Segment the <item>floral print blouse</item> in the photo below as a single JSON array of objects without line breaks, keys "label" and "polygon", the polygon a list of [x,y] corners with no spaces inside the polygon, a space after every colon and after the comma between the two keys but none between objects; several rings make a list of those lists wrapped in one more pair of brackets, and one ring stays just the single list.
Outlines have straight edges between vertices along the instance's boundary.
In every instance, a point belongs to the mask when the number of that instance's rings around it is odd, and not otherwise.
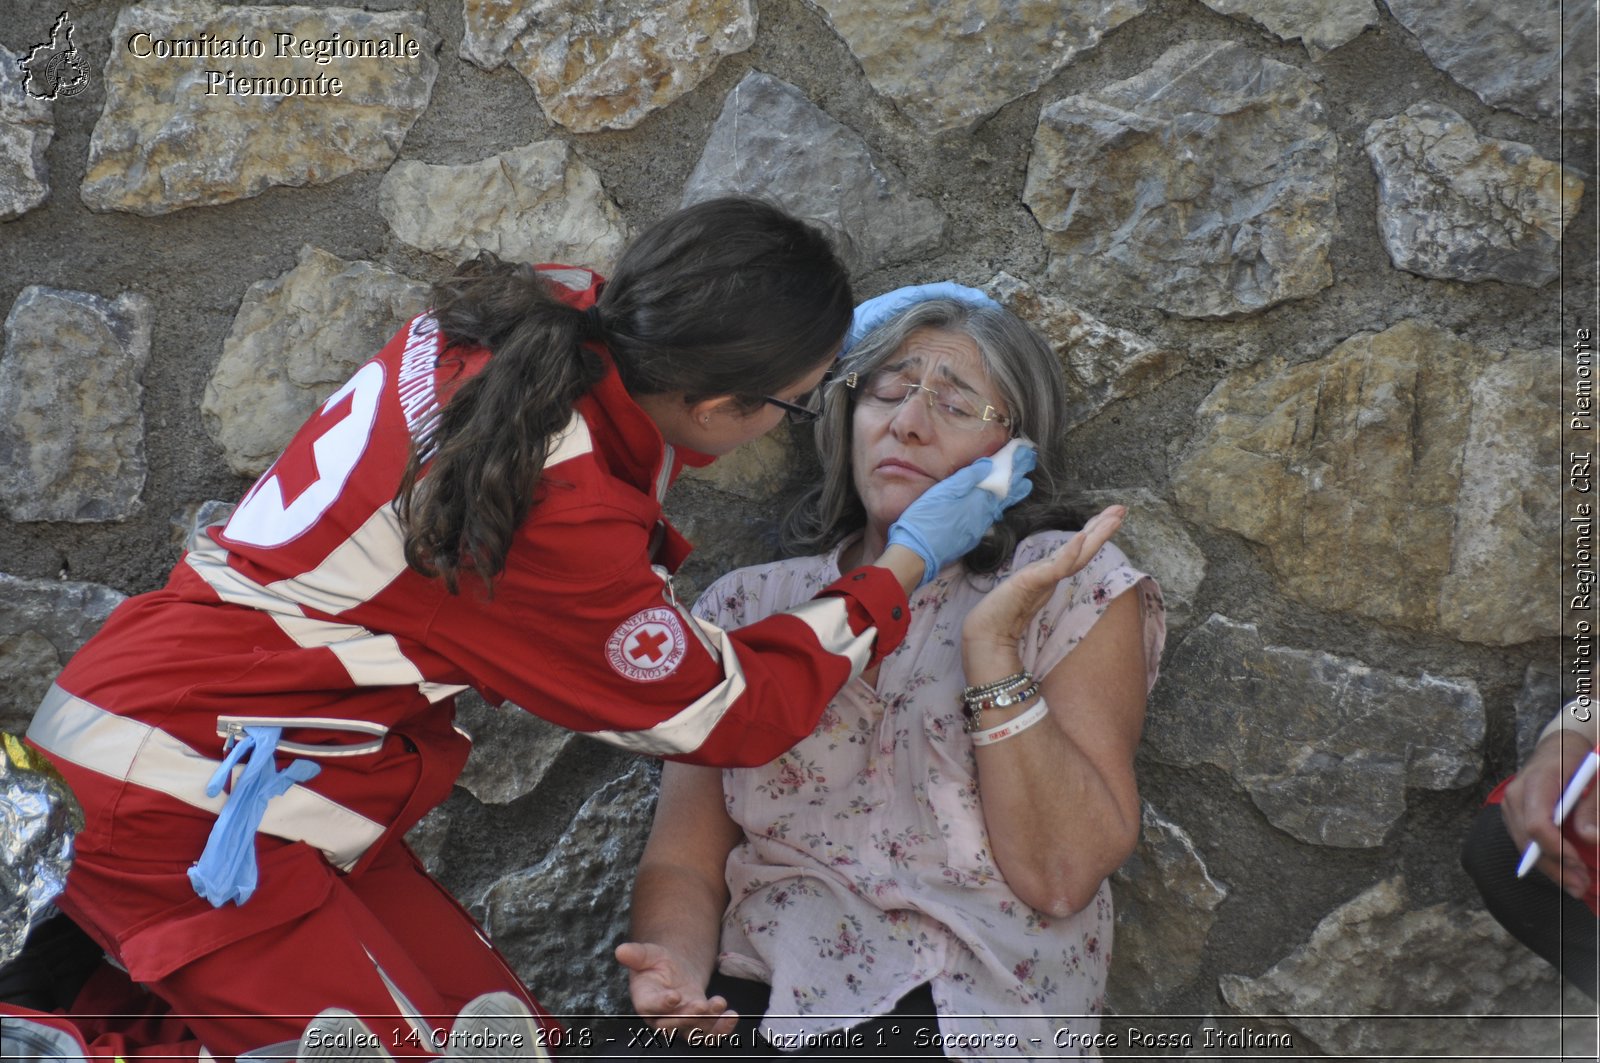
[{"label": "floral print blouse", "polygon": [[[972,577],[957,563],[912,595],[911,629],[900,647],[882,662],[875,688],[858,677],[835,696],[810,737],[765,766],[723,772],[724,801],[745,834],[725,865],[732,900],[723,920],[719,967],[725,974],[766,982],[774,989],[763,1027],[779,1045],[838,1030],[889,1010],[905,992],[930,982],[947,1054],[965,1057],[1092,1054],[1084,1045],[1099,1026],[1110,954],[1112,911],[1108,885],[1076,916],[1052,919],[1014,896],[994,864],[982,815],[974,751],[961,720],[960,623],[998,577]],[[1029,628],[1020,651],[1024,667],[1041,677],[1067,655],[1116,596],[1132,589],[1141,596],[1148,680],[1153,685],[1165,634],[1164,607],[1155,580],[1132,568],[1118,547],[1108,544],[1075,576],[1060,585]],[[829,553],[736,570],[714,583],[695,606],[697,614],[725,628],[745,625],[808,600],[839,575],[838,556],[848,542]],[[1046,555],[1070,535],[1044,531],[1019,543],[1010,565],[1017,567]]]}]

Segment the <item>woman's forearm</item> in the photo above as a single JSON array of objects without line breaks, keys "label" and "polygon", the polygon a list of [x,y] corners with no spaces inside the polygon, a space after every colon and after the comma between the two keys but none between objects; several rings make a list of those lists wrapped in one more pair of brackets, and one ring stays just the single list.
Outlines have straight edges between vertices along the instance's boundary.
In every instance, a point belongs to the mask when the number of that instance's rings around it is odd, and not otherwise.
[{"label": "woman's forearm", "polygon": [[637,870],[632,905],[633,942],[662,947],[670,961],[656,972],[656,979],[688,998],[702,992],[715,966],[720,940],[721,919],[729,899],[723,871],[729,854],[741,837],[740,827],[728,817],[722,798],[720,770],[670,763],[664,766],[654,825]]},{"label": "woman's forearm", "polygon": [[901,545],[890,545],[872,564],[891,570],[908,596],[921,585],[926,569],[925,562],[913,551]]},{"label": "woman's forearm", "polygon": [[1137,795],[1130,784],[1119,793],[1065,730],[1053,714],[1019,735],[977,750],[980,800],[995,863],[1016,896],[1040,911],[1063,917],[1090,904],[1102,880],[1126,859],[1136,839],[1138,820]]},{"label": "woman's forearm", "polygon": [[703,874],[678,865],[643,863],[638,870],[633,896],[632,941],[662,946],[675,956],[689,978],[696,986],[703,988],[715,969],[719,949],[721,917],[726,907],[728,894],[719,874],[714,886]]},{"label": "woman's forearm", "polygon": [[[1137,839],[1140,807],[1131,764],[1143,718],[1146,683],[1141,644],[1139,606],[1132,594],[1118,597],[1070,655],[1039,681],[1049,715],[1017,734],[975,749],[981,803],[995,863],[1015,893],[1034,908],[1061,916],[1089,904],[1104,877],[1124,861]],[[968,683],[978,686],[1022,671],[1015,642],[977,638],[963,641],[963,658]],[[1034,701],[1003,711],[986,711],[980,725],[987,729],[1017,718],[1035,707]]]}]

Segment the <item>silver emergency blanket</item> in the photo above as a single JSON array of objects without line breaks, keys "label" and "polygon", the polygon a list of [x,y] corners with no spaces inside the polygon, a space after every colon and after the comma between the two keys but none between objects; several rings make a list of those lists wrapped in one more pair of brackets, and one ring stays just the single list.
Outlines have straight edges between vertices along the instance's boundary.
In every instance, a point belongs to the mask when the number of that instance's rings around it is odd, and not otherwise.
[{"label": "silver emergency blanket", "polygon": [[13,735],[0,734],[0,966],[18,956],[30,929],[51,914],[53,900],[63,891],[72,857],[74,836],[83,828],[83,813],[63,780],[46,759]]}]

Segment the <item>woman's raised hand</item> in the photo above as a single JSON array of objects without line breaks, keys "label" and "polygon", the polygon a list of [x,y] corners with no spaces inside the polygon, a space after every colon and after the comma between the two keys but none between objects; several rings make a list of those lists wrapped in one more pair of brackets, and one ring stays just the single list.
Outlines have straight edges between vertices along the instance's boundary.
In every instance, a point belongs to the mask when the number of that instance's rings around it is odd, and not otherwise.
[{"label": "woman's raised hand", "polygon": [[1128,510],[1122,505],[1113,505],[1100,512],[1069,540],[1049,555],[1014,571],[985,596],[968,614],[963,623],[963,644],[969,647],[989,646],[1014,652],[1030,621],[1060,582],[1081,570],[1120,527]]}]

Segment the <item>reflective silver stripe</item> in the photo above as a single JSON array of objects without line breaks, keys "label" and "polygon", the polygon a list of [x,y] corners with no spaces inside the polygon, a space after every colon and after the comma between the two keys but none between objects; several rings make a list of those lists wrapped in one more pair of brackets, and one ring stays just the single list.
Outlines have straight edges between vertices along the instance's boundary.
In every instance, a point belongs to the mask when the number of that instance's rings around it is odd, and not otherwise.
[{"label": "reflective silver stripe", "polygon": [[747,686],[733,646],[726,632],[709,623],[690,617],[716,646],[723,665],[724,679],[704,695],[671,717],[648,729],[636,731],[610,731],[588,732],[591,736],[631,751],[658,756],[689,752],[701,746],[735,701],[744,694]]},{"label": "reflective silver stripe", "polygon": [[[156,728],[107,711],[52,685],[29,729],[28,738],[53,755],[110,778],[134,783],[213,814],[221,812],[226,797],[207,797],[204,786],[220,765]],[[319,850],[336,866],[348,870],[385,831],[382,825],[297,783],[267,804],[260,831],[283,839],[306,842]]]},{"label": "reflective silver stripe", "polygon": [[575,411],[570,420],[557,436],[552,439],[544,466],[544,469],[589,453],[594,449],[592,435],[585,419]]},{"label": "reflective silver stripe", "polygon": [[[207,536],[200,536],[192,543],[184,560],[212,589],[222,601],[253,608],[271,617],[284,633],[299,646],[328,648],[341,662],[353,682],[361,686],[391,686],[414,685],[432,704],[466,689],[465,685],[436,683],[426,679],[420,669],[401,650],[397,639],[391,635],[378,635],[361,626],[307,618],[298,604],[241,575],[226,563],[226,552]],[[274,583],[272,588],[286,588],[293,580]]]},{"label": "reflective silver stripe", "polygon": [[847,602],[843,598],[831,596],[811,600],[787,611],[786,614],[801,620],[813,631],[822,649],[830,653],[847,658],[851,664],[850,679],[859,676],[867,666],[877,634],[876,627],[869,627],[859,634],[852,631],[849,623]]},{"label": "reflective silver stripe", "polygon": [[[725,679],[689,706],[652,728],[635,732],[616,731],[591,732],[591,736],[631,751],[654,755],[677,754],[697,750],[747,687],[733,646],[726,632],[709,622],[685,613],[695,626],[696,633],[714,643],[714,654],[721,658]],[[836,597],[816,598],[784,613],[802,621],[812,630],[823,650],[849,660],[852,679],[860,675],[870,659],[877,628],[869,628],[858,635],[851,630],[845,600]]]},{"label": "reflective silver stripe", "polygon": [[[227,565],[227,552],[200,528],[190,542],[185,561],[223,601],[257,610],[270,617],[300,647],[329,649],[338,659],[357,686],[414,686],[432,704],[465,690],[467,685],[432,682],[404,652],[395,636],[375,633],[359,625],[320,620],[305,616],[305,607],[332,614],[344,613],[374,598],[405,570],[404,530],[392,506],[382,506],[311,571],[266,585],[258,584]],[[552,442],[546,468],[593,452],[593,437],[584,418],[576,412]]]},{"label": "reflective silver stripe", "polygon": [[244,577],[230,568],[226,562],[226,552],[202,531],[191,542],[184,560],[212,589],[222,601],[252,608],[276,616],[285,614],[304,616],[297,604],[272,594],[260,585]]},{"label": "reflective silver stripe", "polygon": [[300,646],[309,648],[326,647],[336,655],[358,685],[367,686],[409,685],[423,682],[422,672],[401,653],[393,636],[377,635],[358,625],[344,624],[295,615],[275,617],[279,627]]},{"label": "reflective silver stripe", "polygon": [[670,486],[672,470],[675,463],[675,449],[669,444],[665,444],[663,451],[662,464],[654,485],[654,497],[657,502],[663,502],[667,491]]},{"label": "reflective silver stripe", "polygon": [[378,594],[406,569],[403,528],[392,506],[384,505],[376,511],[346,540],[336,548],[316,567],[297,576],[266,585],[265,589],[279,598],[331,614],[338,614],[363,604]]},{"label": "reflective silver stripe", "polygon": [[594,274],[587,269],[569,268],[538,270],[537,275],[547,280],[558,283],[572,291],[581,292],[588,290],[595,282]]}]

